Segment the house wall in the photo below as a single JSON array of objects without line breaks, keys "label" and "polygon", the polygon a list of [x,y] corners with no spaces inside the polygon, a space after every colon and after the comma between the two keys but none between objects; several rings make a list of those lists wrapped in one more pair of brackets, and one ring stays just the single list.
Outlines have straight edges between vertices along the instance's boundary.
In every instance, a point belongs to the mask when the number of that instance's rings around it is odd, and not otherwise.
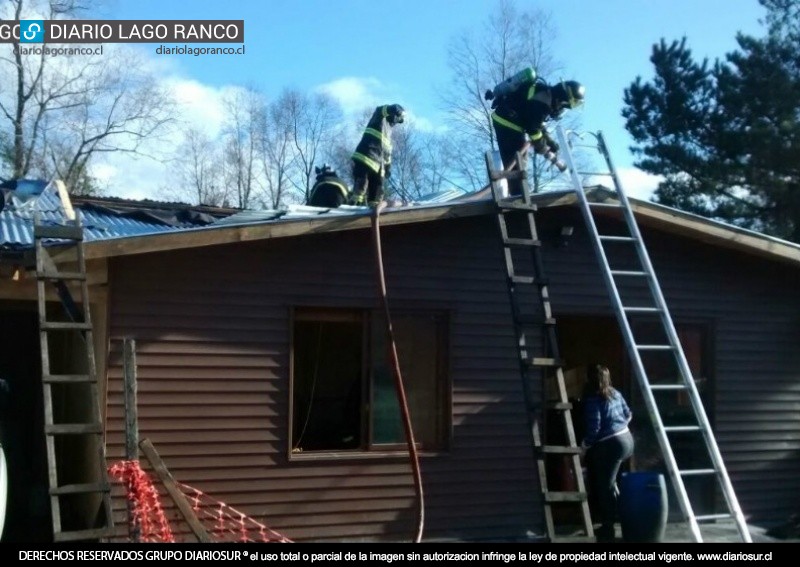
[{"label": "house wall", "polygon": [[[289,308],[294,304],[363,307],[376,306],[375,271],[370,232],[360,230],[116,258],[111,263],[108,428],[108,454],[111,462],[124,458],[121,338],[136,338],[140,436],[151,440],[177,481],[192,485],[296,540],[411,540],[415,530],[415,499],[408,457],[290,462],[287,455],[289,348]],[[541,506],[524,412],[501,253],[493,217],[478,217],[383,228],[383,251],[390,303],[421,302],[450,309],[453,432],[450,450],[421,457],[425,494],[425,538],[472,539],[512,537],[543,533]],[[798,405],[800,398],[800,307],[796,293],[800,270],[646,229],[645,238],[674,319],[709,322],[714,331],[715,413],[718,441],[745,514],[752,520],[785,519],[797,506],[800,435]],[[543,252],[555,314],[611,314],[601,275],[576,211],[548,209],[539,213]],[[556,247],[557,234],[565,223],[576,227],[567,247]],[[124,501],[116,488],[117,523],[123,536]]]},{"label": "house wall", "polygon": [[[296,540],[366,539],[411,540],[416,530],[415,494],[408,455],[386,458],[343,458],[325,461],[289,461],[287,456],[289,348],[289,310],[294,304],[361,307],[379,307],[371,234],[364,230],[120,258],[112,264],[110,323],[108,457],[113,461],[124,457],[120,340],[127,335],[136,339],[140,437],[150,439],[176,479],[206,492]],[[476,538],[523,537],[528,529],[542,534],[535,472],[520,392],[520,383],[499,245],[485,236],[493,234],[492,219],[416,225],[412,228],[384,227],[383,251],[390,300],[396,307],[408,302],[450,309],[453,430],[451,450],[421,457],[425,502],[425,534],[427,538]],[[125,502],[117,500],[120,524]]]}]

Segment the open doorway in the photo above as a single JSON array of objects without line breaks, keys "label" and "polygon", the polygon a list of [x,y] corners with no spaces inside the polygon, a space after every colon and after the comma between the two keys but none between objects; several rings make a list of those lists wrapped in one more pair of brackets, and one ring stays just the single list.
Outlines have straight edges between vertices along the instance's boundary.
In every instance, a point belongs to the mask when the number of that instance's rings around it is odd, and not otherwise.
[{"label": "open doorway", "polygon": [[[640,389],[635,377],[616,318],[585,315],[559,315],[558,320],[558,334],[561,357],[565,362],[565,377],[569,397],[573,404],[573,421],[578,442],[583,438],[583,428],[581,397],[586,365],[594,361],[607,365],[611,371],[613,384],[625,397],[631,407],[634,417],[631,427],[636,443],[633,456],[623,467],[622,471],[661,471],[666,475],[665,463]],[[713,426],[713,330],[709,324],[700,322],[676,322],[676,330],[700,394],[707,415]],[[670,437],[670,446],[680,470],[710,468],[702,439],[695,436]],[[678,425],[697,422],[687,396],[682,392],[667,391],[659,394],[658,405],[661,416],[666,425]],[[710,477],[700,476],[683,480],[696,514],[714,513],[716,501],[720,498]],[[632,325],[637,342],[641,344],[659,344],[664,342],[662,325],[638,322]],[[675,381],[676,372],[672,370],[669,361],[651,360],[647,366],[648,380],[652,383]],[[679,513],[676,496],[669,482],[670,517],[676,517]]]},{"label": "open doorway", "polygon": [[611,372],[613,384],[627,399],[631,398],[631,384],[628,376],[625,351],[622,337],[617,322],[613,317],[576,315],[560,315],[558,319],[558,334],[561,357],[565,363],[565,378],[568,396],[574,405],[573,420],[578,441],[583,439],[582,407],[580,402],[582,397],[586,368],[591,363],[605,364]]}]

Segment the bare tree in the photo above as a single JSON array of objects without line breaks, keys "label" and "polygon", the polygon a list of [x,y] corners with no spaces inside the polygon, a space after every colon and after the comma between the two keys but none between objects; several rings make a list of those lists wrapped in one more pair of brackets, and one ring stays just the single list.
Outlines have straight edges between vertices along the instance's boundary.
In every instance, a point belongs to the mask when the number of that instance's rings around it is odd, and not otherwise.
[{"label": "bare tree", "polygon": [[[91,157],[106,152],[127,152],[147,155],[143,149],[171,120],[171,100],[122,47],[112,49],[107,46],[103,53],[50,57],[39,45],[38,54],[25,52],[35,46],[13,41],[2,48],[5,52],[0,58],[0,117],[5,119],[13,133],[12,137],[4,136],[3,167],[13,178],[30,175],[59,176],[72,188],[85,192],[93,191],[90,169]],[[0,10],[7,19],[25,19],[37,14],[46,19],[73,17],[84,12],[85,7],[76,0],[7,0]]]},{"label": "bare tree", "polygon": [[176,179],[172,179],[168,188],[164,188],[159,192],[168,200],[187,201],[193,204],[199,204],[215,206],[227,206],[229,199],[227,185],[224,181],[222,155],[217,143],[204,132],[195,128],[188,128],[183,135],[183,142],[177,147],[172,164]]},{"label": "bare tree", "polygon": [[254,89],[248,88],[243,91],[237,91],[225,101],[228,119],[223,138],[226,176],[225,181],[235,189],[236,205],[240,208],[250,208],[255,191],[259,189],[257,157],[258,148],[261,144],[260,136],[262,132],[260,126],[263,122],[262,116],[266,112],[263,97]]},{"label": "bare tree", "polygon": [[555,36],[549,15],[537,9],[520,10],[513,0],[498,0],[496,9],[479,29],[462,33],[451,42],[448,53],[452,79],[448,88],[444,90],[443,103],[451,120],[452,130],[449,137],[453,145],[448,151],[454,159],[450,164],[456,177],[472,189],[477,189],[487,182],[483,157],[485,152],[496,147],[490,104],[484,97],[485,91],[524,67],[533,67],[539,76],[548,76],[557,71],[557,66],[551,55],[550,47]]},{"label": "bare tree", "polygon": [[296,163],[297,175],[296,186],[303,194],[303,202],[307,201],[313,184],[312,176],[315,164],[320,166],[319,160],[328,157],[334,142],[338,137],[342,115],[341,108],[333,98],[325,94],[305,95],[295,90],[284,91],[283,99],[290,120]]},{"label": "bare tree", "polygon": [[292,185],[290,181],[292,170],[295,166],[295,157],[293,153],[293,138],[291,108],[292,91],[285,91],[280,97],[268,105],[267,112],[261,117],[259,128],[259,148],[258,156],[262,166],[264,177],[265,193],[262,205],[268,208],[276,209],[283,203]]}]

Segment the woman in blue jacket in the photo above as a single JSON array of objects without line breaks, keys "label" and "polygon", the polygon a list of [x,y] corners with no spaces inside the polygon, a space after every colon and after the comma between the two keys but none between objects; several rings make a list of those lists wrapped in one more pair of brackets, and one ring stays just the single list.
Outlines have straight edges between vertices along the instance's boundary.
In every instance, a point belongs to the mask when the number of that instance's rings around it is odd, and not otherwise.
[{"label": "woman in blue jacket", "polygon": [[597,541],[614,541],[614,525],[617,512],[617,491],[616,478],[622,463],[631,457],[634,449],[634,439],[628,427],[632,417],[631,411],[622,394],[612,386],[610,371],[605,365],[593,364],[588,367],[583,402],[585,426],[585,435],[582,445],[586,452],[585,456],[590,488],[594,493],[600,517],[601,526],[597,531]]}]

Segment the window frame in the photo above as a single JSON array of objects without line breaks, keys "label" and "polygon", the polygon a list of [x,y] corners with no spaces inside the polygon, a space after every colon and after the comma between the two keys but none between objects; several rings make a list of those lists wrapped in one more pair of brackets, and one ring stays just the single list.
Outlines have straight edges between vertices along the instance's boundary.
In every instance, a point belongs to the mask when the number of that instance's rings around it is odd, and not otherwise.
[{"label": "window frame", "polygon": [[[384,318],[383,311],[374,307],[356,306],[331,306],[297,303],[289,307],[289,367],[287,453],[289,461],[316,460],[335,460],[345,458],[365,459],[406,456],[409,450],[404,435],[401,443],[375,443],[373,400],[375,389],[376,354],[372,352],[373,338],[376,334],[386,332],[378,322]],[[327,321],[359,321],[362,327],[361,362],[361,401],[360,405],[361,443],[357,448],[297,451],[293,450],[296,382],[295,357],[295,328],[298,321]],[[436,440],[433,446],[426,446],[416,438],[418,450],[425,454],[435,454],[448,451],[452,445],[453,414],[452,409],[451,337],[452,314],[450,309],[440,306],[405,304],[393,308],[391,315],[394,327],[397,318],[405,316],[434,317],[436,321],[437,348],[435,355],[436,421],[434,425]],[[392,367],[389,360],[385,359],[383,365],[391,371]],[[398,352],[402,369],[403,353]],[[391,378],[394,392],[394,376],[392,371]],[[395,329],[395,340],[397,345],[397,333]]]}]

